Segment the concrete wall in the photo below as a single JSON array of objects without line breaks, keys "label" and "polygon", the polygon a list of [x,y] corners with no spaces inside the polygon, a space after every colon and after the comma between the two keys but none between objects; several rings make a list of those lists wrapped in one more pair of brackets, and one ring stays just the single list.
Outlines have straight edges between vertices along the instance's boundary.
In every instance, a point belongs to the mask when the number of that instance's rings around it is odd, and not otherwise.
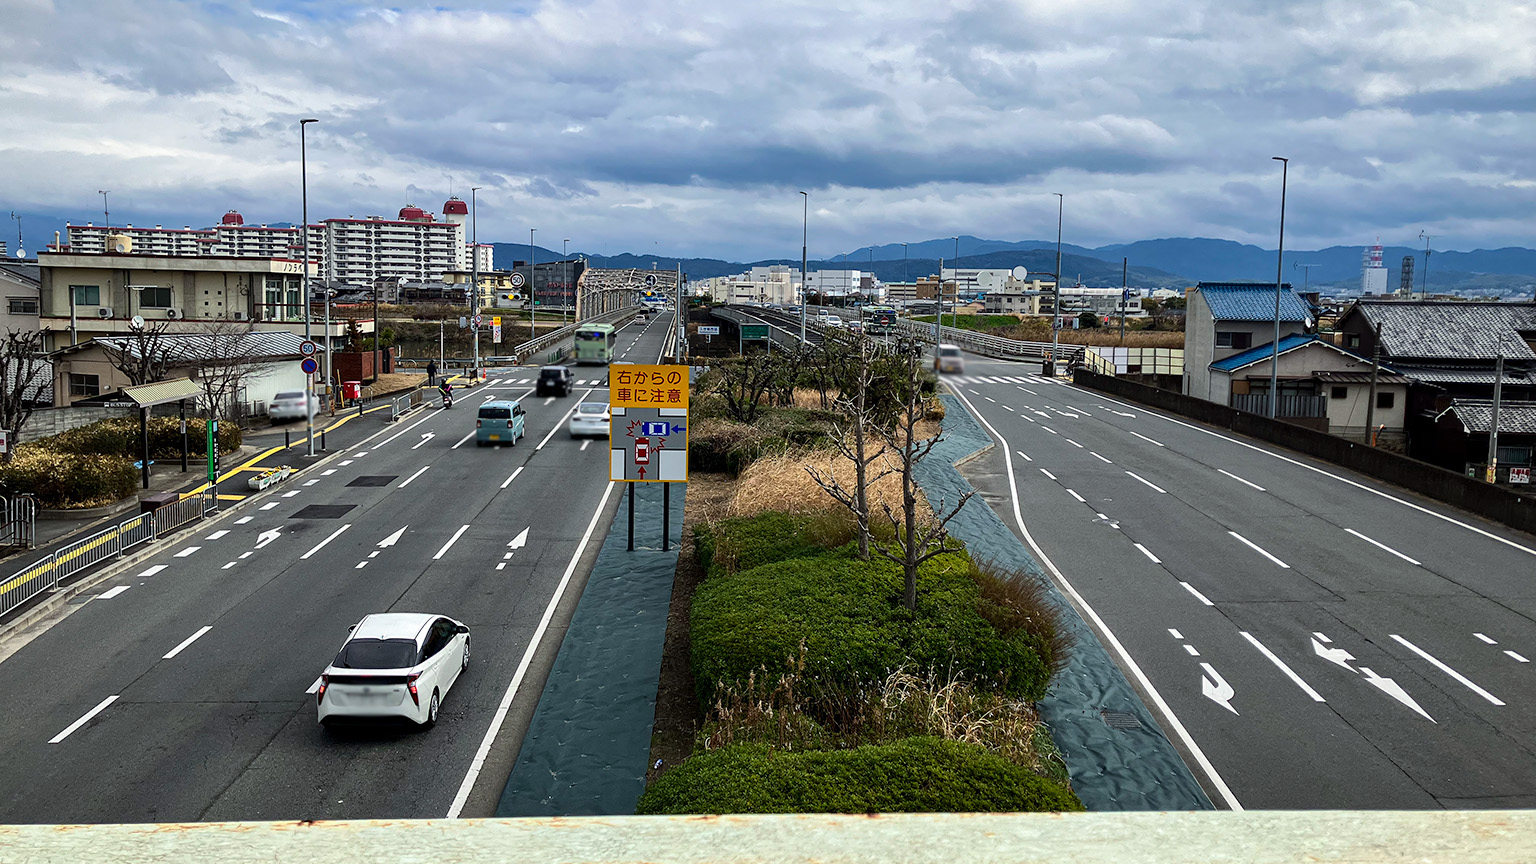
[{"label": "concrete wall", "polygon": [[1209,364],[1213,362],[1214,334],[1212,313],[1198,290],[1190,290],[1187,295],[1185,338],[1184,394],[1209,398],[1210,376]]},{"label": "concrete wall", "polygon": [[31,415],[18,438],[20,442],[33,441],[102,420],[117,417],[136,415],[134,409],[95,407],[63,407],[38,409]]},{"label": "concrete wall", "polygon": [[1536,536],[1536,495],[1519,494],[1418,460],[1289,423],[1239,411],[1223,405],[1117,378],[1080,370],[1073,377],[1076,384],[1295,450],[1410,490]]}]

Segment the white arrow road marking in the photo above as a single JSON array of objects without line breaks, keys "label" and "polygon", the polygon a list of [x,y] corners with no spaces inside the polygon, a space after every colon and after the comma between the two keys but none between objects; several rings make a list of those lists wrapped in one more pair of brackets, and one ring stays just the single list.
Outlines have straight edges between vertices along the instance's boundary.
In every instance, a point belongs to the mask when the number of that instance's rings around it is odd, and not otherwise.
[{"label": "white arrow road marking", "polygon": [[260,533],[255,549],[260,549],[264,547],[280,537],[280,529],[274,529]]},{"label": "white arrow road marking", "polygon": [[108,697],[48,741],[49,744],[56,744],[62,741],[118,699],[119,695],[113,695]]},{"label": "white arrow road marking", "polygon": [[1397,634],[1392,634],[1391,638],[1410,650],[1485,699],[1496,706],[1505,706],[1504,702],[1439,660]]},{"label": "white arrow road marking", "polygon": [[525,547],[530,529],[530,528],[526,528],[521,532],[506,545],[513,550]]},{"label": "white arrow road marking", "polygon": [[428,432],[430,433],[424,433],[421,437],[421,441],[409,449],[417,449],[425,444],[430,440],[435,437],[435,433]]},{"label": "white arrow road marking", "polygon": [[1202,662],[1200,665],[1209,678],[1202,676],[1201,681],[1203,695],[1230,711],[1235,715],[1239,713],[1231,706],[1230,701],[1235,695],[1235,691],[1209,663]]},{"label": "white arrow road marking", "polygon": [[1239,634],[1258,650],[1316,702],[1325,702],[1324,697],[1308,684],[1283,661],[1264,645],[1248,632],[1243,631]]},{"label": "white arrow road marking", "polygon": [[1343,648],[1325,648],[1323,642],[1332,642],[1320,633],[1315,635],[1311,642],[1314,652],[1317,656],[1334,663],[1352,672],[1358,672],[1347,662],[1355,659],[1353,655]]},{"label": "white arrow road marking", "polygon": [[404,532],[409,526],[405,526],[390,535],[378,544],[378,548],[386,548],[394,545],[398,543]]},{"label": "white arrow road marking", "polygon": [[1396,699],[1433,723],[1437,722],[1399,685],[1391,679],[1379,676],[1367,667],[1361,667],[1361,672],[1369,683]]}]

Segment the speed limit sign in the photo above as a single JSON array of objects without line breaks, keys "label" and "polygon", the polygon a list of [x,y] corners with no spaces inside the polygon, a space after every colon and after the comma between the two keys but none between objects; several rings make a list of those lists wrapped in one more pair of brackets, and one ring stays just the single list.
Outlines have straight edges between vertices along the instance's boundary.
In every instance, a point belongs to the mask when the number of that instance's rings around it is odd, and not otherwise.
[{"label": "speed limit sign", "polygon": [[518,272],[514,272],[510,278],[511,285],[515,288],[521,287],[524,283],[524,278],[522,274]]},{"label": "speed limit sign", "polygon": [[316,343],[309,340],[304,340],[300,346],[300,351],[301,355],[307,358],[315,355],[318,347]]}]

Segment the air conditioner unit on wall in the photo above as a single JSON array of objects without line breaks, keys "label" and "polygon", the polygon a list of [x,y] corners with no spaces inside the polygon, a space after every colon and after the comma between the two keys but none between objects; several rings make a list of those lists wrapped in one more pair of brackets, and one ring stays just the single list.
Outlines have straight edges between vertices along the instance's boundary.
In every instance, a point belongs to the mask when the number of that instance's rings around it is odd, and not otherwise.
[{"label": "air conditioner unit on wall", "polygon": [[166,318],[173,320],[183,318],[185,317],[185,313],[182,309],[174,308],[168,308],[165,313]]},{"label": "air conditioner unit on wall", "polygon": [[99,307],[97,310],[98,317],[104,319],[109,319],[113,317],[113,310],[109,307]]},{"label": "air conditioner unit on wall", "polygon": [[243,311],[234,311],[233,314],[233,320],[238,321],[242,321],[247,320],[247,313]]}]

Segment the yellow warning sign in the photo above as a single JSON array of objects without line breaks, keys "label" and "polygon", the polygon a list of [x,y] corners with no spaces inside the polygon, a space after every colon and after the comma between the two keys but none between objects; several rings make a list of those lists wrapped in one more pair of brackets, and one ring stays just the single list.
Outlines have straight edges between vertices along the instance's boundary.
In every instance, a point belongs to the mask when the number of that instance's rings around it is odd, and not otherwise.
[{"label": "yellow warning sign", "polygon": [[609,366],[610,405],[617,407],[687,408],[689,403],[689,368],[681,365],[658,365],[614,364]]}]

